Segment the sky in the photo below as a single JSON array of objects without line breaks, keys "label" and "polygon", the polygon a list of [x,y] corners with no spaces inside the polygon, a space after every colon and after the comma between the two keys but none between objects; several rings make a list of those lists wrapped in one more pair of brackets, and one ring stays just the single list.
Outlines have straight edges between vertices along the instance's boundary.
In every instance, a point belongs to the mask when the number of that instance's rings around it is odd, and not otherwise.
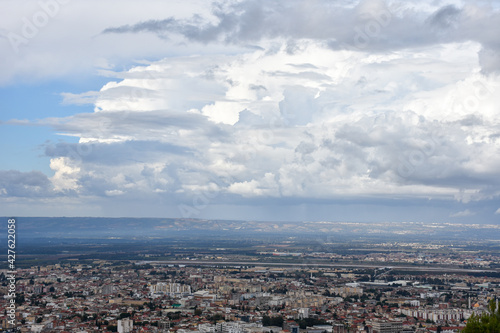
[{"label": "sky", "polygon": [[222,0],[142,1],[120,0],[3,0],[0,6],[0,211],[9,216],[52,216],[167,217],[256,220],[499,223],[500,214],[500,3],[496,1],[442,1]]}]

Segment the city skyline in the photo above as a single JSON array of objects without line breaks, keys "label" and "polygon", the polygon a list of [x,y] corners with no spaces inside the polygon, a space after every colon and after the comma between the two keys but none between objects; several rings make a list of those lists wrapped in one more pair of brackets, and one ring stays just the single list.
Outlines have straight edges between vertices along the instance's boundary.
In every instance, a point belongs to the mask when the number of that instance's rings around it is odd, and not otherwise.
[{"label": "city skyline", "polygon": [[299,221],[407,221],[475,223],[497,223],[500,216],[500,128],[499,101],[499,5],[493,1],[313,1],[224,1],[116,2],[46,0],[42,1],[4,1],[1,10],[0,117],[0,208],[9,216],[112,216]]}]

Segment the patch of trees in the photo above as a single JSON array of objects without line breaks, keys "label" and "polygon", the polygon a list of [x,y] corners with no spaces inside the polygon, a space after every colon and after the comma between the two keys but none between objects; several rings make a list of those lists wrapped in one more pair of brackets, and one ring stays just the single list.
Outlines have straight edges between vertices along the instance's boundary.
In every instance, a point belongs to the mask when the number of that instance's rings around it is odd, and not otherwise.
[{"label": "patch of trees", "polygon": [[283,317],[280,316],[272,317],[267,316],[263,316],[262,322],[263,326],[275,326],[282,327],[284,321]]},{"label": "patch of trees", "polygon": [[308,327],[310,327],[316,325],[328,325],[328,324],[325,320],[321,319],[313,318],[305,318],[298,321],[297,322],[301,329],[305,329]]},{"label": "patch of trees", "polygon": [[491,300],[489,306],[489,312],[485,313],[480,316],[474,314],[468,319],[466,328],[463,331],[463,333],[481,333],[500,332],[500,309],[496,308],[496,304],[495,300]]}]

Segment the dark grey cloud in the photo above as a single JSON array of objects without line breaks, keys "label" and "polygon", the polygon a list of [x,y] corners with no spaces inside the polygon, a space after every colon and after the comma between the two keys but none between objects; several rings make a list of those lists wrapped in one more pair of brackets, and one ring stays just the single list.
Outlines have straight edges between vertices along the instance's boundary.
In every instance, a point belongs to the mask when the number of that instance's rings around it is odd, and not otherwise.
[{"label": "dark grey cloud", "polygon": [[443,29],[454,26],[458,22],[459,16],[462,11],[454,5],[449,5],[441,8],[429,17],[428,22],[431,24]]},{"label": "dark grey cloud", "polygon": [[24,197],[28,198],[35,197],[49,197],[54,196],[52,184],[45,174],[38,171],[22,172],[15,170],[11,170],[7,171],[0,171],[0,196],[15,197]]},{"label": "dark grey cloud", "polygon": [[61,157],[67,157],[81,161],[85,163],[94,163],[108,165],[119,165],[140,163],[144,163],[151,160],[156,160],[160,156],[174,155],[183,156],[189,155],[191,158],[194,153],[191,149],[157,141],[133,140],[135,141],[128,141],[112,143],[58,143],[54,145],[50,145],[45,148],[45,155],[52,158]]},{"label": "dark grey cloud", "polygon": [[132,25],[133,26],[127,25],[123,26],[114,28],[108,28],[103,31],[103,33],[119,33],[130,32],[134,33],[143,32],[154,32],[167,31],[171,29],[176,23],[175,18],[170,18],[163,20],[152,20]]},{"label": "dark grey cloud", "polygon": [[480,125],[483,125],[484,123],[484,122],[481,116],[471,114],[463,118],[462,120],[458,121],[459,124],[463,126],[468,126],[468,127]]},{"label": "dark grey cloud", "polygon": [[500,64],[496,61],[500,46],[497,32],[500,30],[500,12],[483,7],[473,8],[471,5],[459,8],[453,5],[446,5],[431,13],[408,10],[400,10],[382,1],[362,1],[354,6],[346,6],[341,3],[323,0],[312,2],[305,0],[291,0],[286,2],[275,0],[247,0],[228,6],[214,5],[213,14],[217,19],[217,23],[212,23],[197,15],[187,20],[179,20],[171,17],[164,20],[151,20],[123,26],[106,28],[102,33],[134,33],[143,32],[154,33],[163,38],[167,38],[170,34],[178,34],[191,41],[204,43],[219,42],[247,45],[271,38],[286,38],[290,53],[294,53],[295,44],[293,39],[309,39],[324,40],[326,44],[335,49],[353,49],[378,52],[443,43],[460,42],[469,40],[481,43],[485,49],[481,54],[481,64],[485,73],[500,69]]},{"label": "dark grey cloud", "polygon": [[101,33],[127,33],[152,32],[164,37],[174,33],[179,34],[190,40],[205,43],[216,41],[222,41],[232,43],[246,43],[259,41],[263,38],[285,37],[300,38],[330,38],[347,33],[339,26],[353,21],[358,21],[354,9],[345,10],[345,8],[327,1],[318,1],[315,5],[299,0],[283,2],[275,0],[265,1],[260,0],[256,1],[244,1],[225,8],[219,5],[214,5],[213,14],[218,20],[217,24],[209,23],[196,15],[188,20],[178,20],[171,17],[164,20],[152,20],[124,26],[107,28]]},{"label": "dark grey cloud", "polygon": [[422,117],[417,125],[403,120],[405,116],[403,112],[395,113],[386,113],[383,118],[367,117],[351,124],[344,125],[337,130],[333,141],[329,140],[324,141],[323,145],[352,166],[354,171],[356,167],[362,172],[367,165],[370,170],[369,176],[379,180],[384,173],[401,185],[417,184],[434,187],[472,189],[479,189],[484,196],[493,196],[500,186],[500,182],[495,175],[496,171],[487,172],[478,168],[471,167],[470,158],[489,146],[486,142],[470,145],[465,142],[469,132],[461,126],[472,126],[482,123],[480,119],[474,116],[470,116],[459,122],[441,122],[429,121]]},{"label": "dark grey cloud", "polygon": [[165,110],[136,112],[126,111],[100,112],[81,114],[64,118],[52,118],[41,120],[39,124],[52,126],[56,131],[83,137],[100,138],[111,138],[115,136],[125,137],[130,136],[139,140],[149,140],[154,141],[160,138],[177,137],[176,130],[181,129],[197,132],[200,137],[211,137],[224,142],[231,134],[227,126],[216,124],[210,121],[204,115],[185,113],[178,113]]},{"label": "dark grey cloud", "polygon": [[256,90],[256,91],[260,90],[267,91],[267,88],[265,86],[261,85],[251,85],[248,87],[252,90]]}]

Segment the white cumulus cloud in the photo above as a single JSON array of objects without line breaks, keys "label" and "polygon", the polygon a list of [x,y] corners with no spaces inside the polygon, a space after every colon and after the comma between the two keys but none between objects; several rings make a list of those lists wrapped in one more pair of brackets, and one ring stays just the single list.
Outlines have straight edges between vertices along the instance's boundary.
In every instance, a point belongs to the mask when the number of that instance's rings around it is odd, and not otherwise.
[{"label": "white cumulus cloud", "polygon": [[[347,55],[308,40],[298,41],[296,53],[288,54],[286,42],[272,52],[265,49],[232,56],[211,56],[199,61],[197,57],[168,58],[118,74],[122,79],[108,84],[98,93],[95,114],[52,122],[57,129],[80,137],[81,141],[96,145],[93,152],[81,160],[81,167],[88,180],[101,175],[106,180],[111,175],[123,174],[123,165],[130,165],[126,175],[130,181],[113,182],[111,192],[128,186],[144,191],[166,191],[185,194],[208,184],[217,184],[216,192],[245,196],[274,196],[316,198],[331,198],[365,196],[435,198],[467,202],[496,197],[499,189],[496,177],[500,166],[498,132],[499,116],[491,110],[497,99],[498,77],[483,75],[462,58],[477,58],[476,47],[470,43],[437,46],[421,50],[418,57],[406,51],[374,56],[360,51]],[[155,166],[155,182],[132,165]],[[164,188],[151,188],[159,179]],[[456,55],[449,59],[443,55],[449,53]],[[53,149],[52,154],[59,157],[60,152]]]}]

